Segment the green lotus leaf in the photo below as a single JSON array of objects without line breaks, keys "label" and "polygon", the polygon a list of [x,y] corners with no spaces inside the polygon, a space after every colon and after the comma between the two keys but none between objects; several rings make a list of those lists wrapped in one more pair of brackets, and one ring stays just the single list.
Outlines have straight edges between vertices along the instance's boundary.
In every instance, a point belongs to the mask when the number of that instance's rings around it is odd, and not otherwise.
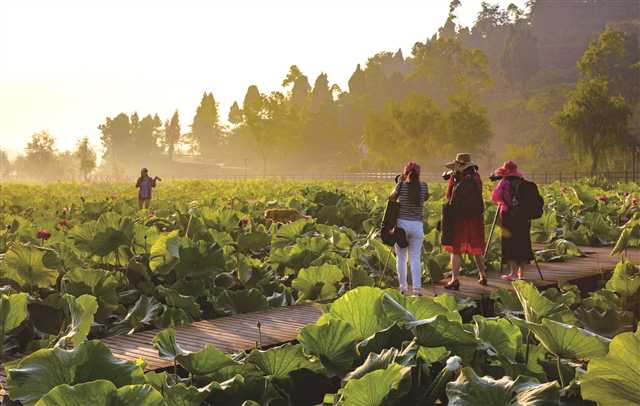
[{"label": "green lotus leaf", "polygon": [[548,317],[567,308],[561,304],[555,303],[543,296],[531,282],[519,280],[512,283],[513,286],[524,311],[525,319],[530,322],[535,323],[539,322],[543,317]]},{"label": "green lotus leaf", "polygon": [[473,333],[466,330],[460,322],[451,321],[444,315],[438,315],[429,319],[408,323],[407,327],[413,329],[419,345],[427,347],[437,347],[444,346],[454,350],[465,347],[476,347],[478,343]]},{"label": "green lotus leaf", "polygon": [[162,314],[164,306],[152,297],[141,295],[132,308],[131,306],[124,320],[130,324],[131,328],[128,334],[131,334],[143,326],[147,326],[152,324],[154,320]]},{"label": "green lotus leaf", "polygon": [[246,362],[257,366],[267,377],[282,378],[286,378],[290,372],[304,368],[314,371],[323,369],[319,362],[309,360],[304,354],[302,345],[298,344],[294,345],[290,344],[285,345],[269,349],[265,351],[254,349],[247,358]]},{"label": "green lotus leaf", "polygon": [[239,251],[244,253],[248,253],[254,251],[261,251],[265,249],[270,246],[271,240],[271,236],[263,232],[255,231],[248,234],[241,234],[238,238],[237,246]]},{"label": "green lotus leaf", "polygon": [[457,380],[447,384],[446,391],[450,406],[541,406],[546,405],[550,406],[560,404],[560,388],[556,382],[552,382],[541,384],[535,379],[521,376],[512,381],[510,377],[504,377],[498,380],[488,377],[478,377],[470,367],[464,367]]},{"label": "green lotus leaf", "polygon": [[269,306],[266,297],[257,289],[251,289],[247,290],[239,290],[235,291],[231,290],[224,290],[216,299],[216,304],[230,314],[238,314],[264,310],[268,309]]},{"label": "green lotus leaf", "polygon": [[475,325],[475,334],[478,339],[492,348],[498,355],[506,358],[510,361],[515,362],[519,347],[522,341],[522,335],[520,329],[505,319],[488,319],[476,314],[473,318]]},{"label": "green lotus leaf", "polygon": [[69,385],[102,379],[106,379],[119,387],[132,384],[139,384],[144,382],[144,374],[141,366],[131,362],[115,359],[108,348],[102,343],[96,340],[83,343],[72,350],[65,350],[58,348],[41,349],[21,359],[7,368],[7,379],[6,388],[12,400],[18,401],[27,406],[32,405],[52,389],[59,385]]},{"label": "green lotus leaf", "polygon": [[27,318],[29,314],[27,309],[28,297],[28,293],[17,293],[10,295],[1,295],[0,300],[0,334],[7,335],[22,324]]},{"label": "green lotus leaf", "polygon": [[347,381],[361,378],[370,372],[382,369],[386,369],[391,363],[396,363],[402,366],[411,366],[413,363],[415,358],[416,352],[411,352],[412,348],[407,347],[407,349],[401,353],[397,348],[392,348],[384,350],[379,353],[370,353],[362,364],[346,376],[343,380]]},{"label": "green lotus leaf", "polygon": [[210,394],[212,385],[211,384],[201,388],[198,388],[194,386],[188,386],[183,383],[178,383],[170,386],[166,384],[162,389],[162,393],[165,399],[167,406],[200,406]]},{"label": "green lotus leaf", "polygon": [[185,310],[192,318],[196,319],[201,316],[200,306],[197,302],[197,299],[193,296],[181,295],[176,290],[160,285],[157,288],[158,293],[168,306],[179,308]]},{"label": "green lotus leaf", "polygon": [[587,373],[580,378],[581,395],[584,399],[594,401],[603,406],[623,406],[640,404],[640,326],[635,333],[629,332],[616,335],[610,345],[606,356],[591,359],[587,367]]},{"label": "green lotus leaf", "polygon": [[404,343],[410,341],[414,338],[410,331],[405,328],[398,325],[398,323],[394,323],[390,326],[377,332],[373,335],[362,340],[357,345],[357,351],[361,356],[365,356],[371,353],[379,353],[385,349],[390,348],[401,348]]},{"label": "green lotus leaf", "polygon": [[296,239],[304,233],[310,231],[313,227],[313,223],[305,219],[301,219],[291,223],[282,225],[272,237],[271,246],[273,248],[282,248],[296,243]]},{"label": "green lotus leaf", "polygon": [[356,337],[351,326],[347,323],[338,319],[329,319],[326,323],[317,325],[308,324],[299,333],[297,339],[302,345],[306,353],[317,356],[328,371],[338,375],[342,375],[351,369],[356,357],[355,347]]},{"label": "green lotus leaf", "polygon": [[337,289],[336,285],[343,279],[343,273],[336,265],[327,264],[317,267],[311,267],[300,270],[297,276],[292,282],[292,286],[299,291],[299,300],[325,300],[333,298],[337,295]]},{"label": "green lotus leaf", "polygon": [[127,405],[146,406],[162,406],[165,404],[162,395],[149,385],[129,385],[118,389],[114,384],[106,380],[98,380],[90,382],[78,384],[73,386],[66,385],[60,385],[54,388],[37,402],[35,406],[83,406],[87,405],[104,406],[123,406]]},{"label": "green lotus leaf", "polygon": [[63,297],[68,304],[71,321],[67,329],[67,333],[58,340],[56,346],[63,347],[71,346],[76,347],[85,341],[94,320],[94,316],[98,309],[98,303],[95,297],[91,295],[83,295],[77,298],[66,293]]},{"label": "green lotus leaf", "polygon": [[99,307],[95,317],[99,321],[103,321],[112,314],[118,308],[119,298],[117,290],[118,286],[118,282],[113,274],[108,271],[99,269],[84,269],[78,268],[66,273],[62,280],[64,285],[63,291],[77,297],[86,294],[94,295],[98,301]]},{"label": "green lotus leaf", "polygon": [[217,371],[222,368],[236,364],[229,357],[212,346],[207,344],[200,350],[196,352],[187,351],[180,346],[176,340],[176,331],[171,328],[163,330],[154,337],[151,344],[158,350],[160,358],[177,362],[193,375],[198,376],[208,375]]},{"label": "green lotus leaf", "polygon": [[163,305],[163,311],[161,315],[157,317],[153,320],[153,325],[158,328],[163,328],[174,327],[189,324],[193,322],[194,320],[186,311],[180,308],[172,307]]},{"label": "green lotus leaf", "polygon": [[473,300],[465,299],[458,298],[449,294],[445,293],[444,294],[440,294],[433,298],[433,301],[438,304],[453,312],[455,311],[459,312],[468,308],[477,306]]},{"label": "green lotus leaf", "polygon": [[629,331],[633,329],[633,313],[629,311],[624,311],[613,309],[608,309],[600,311],[596,308],[579,307],[575,311],[577,317],[586,328],[596,333],[610,338],[625,331]]},{"label": "green lotus leaf", "polygon": [[390,326],[393,323],[387,319],[382,303],[383,291],[377,288],[363,286],[349,291],[334,302],[331,307],[330,316],[344,321],[350,324],[354,329],[354,333],[359,340],[366,338]]},{"label": "green lotus leaf", "polygon": [[178,357],[187,355],[189,352],[181,348],[176,341],[176,331],[172,328],[165,328],[153,337],[152,346],[158,350],[160,358],[165,360],[174,361],[178,359]]},{"label": "green lotus leaf", "polygon": [[155,273],[163,275],[170,273],[179,262],[180,258],[180,240],[177,229],[171,232],[160,236],[151,247],[149,265],[150,269]]},{"label": "green lotus leaf", "polygon": [[640,288],[640,270],[634,265],[628,261],[622,261],[617,264],[611,277],[606,284],[607,289],[614,291],[623,297],[629,297],[634,295]]},{"label": "green lotus leaf", "polygon": [[15,244],[6,253],[4,259],[4,273],[6,278],[11,279],[18,283],[21,287],[28,288],[32,287],[47,288],[55,285],[58,275],[58,270],[47,268],[43,262],[44,251],[31,246],[22,244]]},{"label": "green lotus leaf", "polygon": [[341,391],[342,399],[339,404],[342,406],[374,406],[381,405],[390,394],[392,390],[398,389],[403,379],[410,374],[411,367],[403,367],[395,363],[391,363],[387,368],[375,370],[358,379],[350,379]]},{"label": "green lotus leaf", "polygon": [[513,291],[502,288],[499,289],[491,293],[491,298],[494,302],[497,309],[496,311],[501,314],[508,313],[522,313],[523,309],[521,304],[516,293]]},{"label": "green lotus leaf", "polygon": [[202,349],[196,352],[191,352],[185,355],[178,357],[178,362],[188,371],[195,376],[201,376],[211,374],[225,367],[236,364],[233,360],[210,344],[206,344]]},{"label": "green lotus leaf", "polygon": [[543,319],[541,324],[533,323],[514,317],[509,317],[512,322],[520,327],[528,329],[532,331],[545,349],[552,354],[561,358],[573,360],[582,360],[602,356],[606,354],[611,340],[586,330],[574,326],[548,319]]}]

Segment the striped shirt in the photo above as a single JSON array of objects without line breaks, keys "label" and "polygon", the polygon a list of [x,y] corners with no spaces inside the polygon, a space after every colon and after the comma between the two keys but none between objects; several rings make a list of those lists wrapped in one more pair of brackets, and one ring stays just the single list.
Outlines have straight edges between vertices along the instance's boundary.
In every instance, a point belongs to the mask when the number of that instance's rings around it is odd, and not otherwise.
[{"label": "striped shirt", "polygon": [[400,207],[398,217],[399,218],[412,221],[423,221],[424,211],[423,207],[425,201],[428,197],[428,187],[426,183],[420,181],[420,199],[419,204],[411,203],[409,197],[409,184],[401,181],[397,183],[397,184],[394,190],[400,203]]}]

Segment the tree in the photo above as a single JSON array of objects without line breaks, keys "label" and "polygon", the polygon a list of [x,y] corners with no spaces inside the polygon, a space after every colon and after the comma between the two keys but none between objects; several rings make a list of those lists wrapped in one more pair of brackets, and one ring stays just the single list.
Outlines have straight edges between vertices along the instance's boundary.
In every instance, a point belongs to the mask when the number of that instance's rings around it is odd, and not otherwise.
[{"label": "tree", "polygon": [[608,26],[597,39],[593,40],[577,63],[578,68],[584,78],[608,77],[610,94],[623,95],[628,102],[633,103],[640,99],[640,50],[637,37],[631,34],[627,35]]},{"label": "tree", "polygon": [[134,156],[136,160],[142,159],[147,161],[156,157],[160,154],[161,150],[158,144],[161,132],[162,122],[156,113],[154,116],[148,115],[139,120],[136,112],[131,117],[131,128],[130,130],[131,138],[134,150]]},{"label": "tree", "polygon": [[171,120],[165,120],[164,143],[167,147],[168,154],[171,161],[174,154],[176,144],[180,141],[181,133],[181,129],[179,121],[179,114],[177,109],[172,116]]},{"label": "tree", "polygon": [[293,83],[290,95],[291,101],[296,105],[300,107],[306,107],[308,103],[311,89],[307,76],[304,75],[296,65],[292,65],[287,75],[283,81],[281,86],[286,87]]},{"label": "tree", "polygon": [[76,159],[78,160],[79,168],[80,171],[83,176],[84,180],[88,180],[89,175],[96,167],[96,153],[89,143],[88,137],[83,137],[78,143],[74,154]]},{"label": "tree", "polygon": [[191,126],[192,130],[193,140],[203,156],[209,157],[213,157],[221,144],[222,138],[219,122],[218,106],[212,94],[205,92],[198,107]]},{"label": "tree", "polygon": [[236,100],[234,102],[231,107],[229,112],[228,119],[229,122],[235,125],[241,124],[243,120],[242,111],[239,106]]},{"label": "tree", "polygon": [[581,79],[574,90],[570,92],[562,110],[553,117],[552,122],[560,128],[567,142],[581,152],[587,154],[591,159],[591,174],[595,175],[600,166],[608,155],[625,146],[628,135],[628,126],[631,110],[622,96],[611,96],[607,80],[603,78]]},{"label": "tree", "polygon": [[333,98],[331,90],[329,85],[328,78],[326,73],[321,73],[316,79],[313,89],[311,93],[311,111],[315,113],[319,112],[320,110],[329,106],[333,103]]},{"label": "tree", "polygon": [[514,85],[525,85],[530,78],[537,73],[539,66],[537,43],[537,38],[534,37],[529,27],[525,24],[517,24],[515,28],[511,28],[510,35],[505,45],[501,60],[501,66],[505,73],[510,83]]},{"label": "tree", "polygon": [[[113,167],[115,173],[119,163],[130,164],[135,152],[132,142],[131,131],[132,124],[128,115],[124,113],[120,113],[114,118],[107,117],[104,124],[99,125],[98,129],[102,132],[101,139],[105,151],[104,156],[105,160],[110,161]],[[131,116],[137,124],[137,113]]]},{"label": "tree", "polygon": [[257,145],[263,162],[263,174],[266,174],[266,170],[268,149],[270,141],[267,139],[266,122],[267,118],[266,101],[266,97],[260,93],[257,86],[251,84],[248,88],[244,98],[242,111],[244,124],[251,134]]},{"label": "tree", "polygon": [[3,150],[0,150],[0,177],[5,177],[9,174],[11,167],[11,163],[8,156],[7,152]]},{"label": "tree", "polygon": [[42,131],[32,135],[31,141],[27,145],[25,149],[25,154],[21,162],[22,171],[29,177],[40,178],[52,178],[57,175],[56,162],[55,138],[46,131]]},{"label": "tree", "polygon": [[492,135],[490,122],[487,117],[487,113],[485,109],[477,104],[469,97],[453,97],[450,101],[451,106],[446,116],[447,138],[456,150],[460,150],[475,153],[485,153],[489,142]]},{"label": "tree", "polygon": [[364,134],[364,144],[366,148],[368,157],[375,165],[387,168],[396,167],[409,160],[427,161],[437,156],[435,154],[448,155],[448,151],[443,151],[445,127],[443,117],[433,100],[424,95],[413,93],[400,103],[390,102],[382,114],[370,114],[367,119]]}]

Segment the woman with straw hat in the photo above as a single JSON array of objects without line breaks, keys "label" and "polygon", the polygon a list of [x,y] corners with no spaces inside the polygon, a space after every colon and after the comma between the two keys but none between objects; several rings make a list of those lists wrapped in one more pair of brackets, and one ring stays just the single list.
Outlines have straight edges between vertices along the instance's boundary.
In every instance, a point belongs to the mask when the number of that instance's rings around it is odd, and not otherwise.
[{"label": "woman with straw hat", "polygon": [[[446,195],[447,200],[451,205],[454,199],[460,201],[479,201],[480,208],[470,213],[455,209],[451,225],[453,233],[452,241],[444,244],[444,249],[451,254],[451,264],[452,272],[451,279],[445,287],[454,290],[458,290],[460,285],[459,276],[461,265],[461,254],[466,253],[473,256],[479,271],[479,278],[478,283],[484,286],[487,282],[484,261],[484,247],[485,247],[483,206],[482,195],[482,181],[477,171],[478,167],[473,162],[469,153],[458,153],[455,160],[444,166],[450,170],[448,180],[449,182]],[[458,187],[464,182],[475,187],[467,188]],[[457,196],[462,193],[467,196]]]},{"label": "woman with straw hat", "polygon": [[516,185],[523,180],[523,175],[518,169],[517,164],[512,161],[507,161],[494,172],[495,176],[502,178],[492,193],[492,200],[499,205],[502,232],[501,237],[502,259],[509,267],[510,271],[509,275],[502,275],[503,279],[510,281],[523,278],[524,268],[534,259],[532,249],[530,233],[531,223],[530,219],[523,216],[519,216],[512,210]]}]

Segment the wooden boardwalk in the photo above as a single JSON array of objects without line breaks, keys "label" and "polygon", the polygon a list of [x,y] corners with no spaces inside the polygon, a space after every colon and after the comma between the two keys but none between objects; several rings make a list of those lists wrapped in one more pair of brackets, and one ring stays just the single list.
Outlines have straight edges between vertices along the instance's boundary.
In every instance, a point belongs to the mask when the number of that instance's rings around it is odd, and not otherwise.
[{"label": "wooden boardwalk", "polygon": [[[536,267],[533,263],[526,269],[524,278],[533,283],[540,289],[558,285],[560,283],[571,283],[578,284],[582,280],[591,279],[595,277],[603,277],[614,268],[616,264],[620,261],[620,257],[610,257],[611,247],[581,247],[582,252],[587,256],[571,258],[563,262],[540,262],[539,264],[544,280],[541,280]],[[448,293],[463,298],[480,299],[489,297],[491,293],[501,288],[513,290],[511,283],[500,278],[500,274],[496,272],[487,272],[488,282],[487,286],[482,286],[477,283],[477,278],[464,276],[460,277],[461,286],[459,291],[452,291],[444,288],[447,279],[440,281],[434,285],[423,288],[423,295],[432,296],[443,293]],[[629,253],[629,259],[637,263],[640,261],[640,249],[631,249]]]},{"label": "wooden boardwalk", "polygon": [[[190,351],[198,351],[207,343],[226,353],[232,353],[253,349],[259,340],[263,348],[295,340],[300,329],[308,323],[315,323],[322,313],[316,304],[303,304],[201,321],[176,328],[176,339],[179,345]],[[582,280],[602,276],[611,271],[620,258],[609,256],[610,247],[583,247],[583,252],[588,256],[581,258],[571,258],[565,262],[539,263],[545,279],[541,281],[534,264],[525,273],[525,279],[531,281],[541,289],[556,285],[560,282],[578,283]],[[103,339],[104,343],[110,348],[116,358],[124,360],[135,360],[142,357],[145,361],[147,370],[156,370],[171,366],[170,362],[160,359],[157,351],[151,345],[152,339],[160,330],[152,329],[129,335],[116,336]],[[488,286],[482,286],[477,283],[476,278],[462,277],[460,290],[455,292],[444,289],[445,281],[441,281],[433,286],[423,288],[423,295],[430,296],[445,293],[467,298],[476,299],[488,298],[491,293],[501,288],[512,289],[511,284],[501,279],[499,273],[488,273]],[[629,250],[629,257],[634,262],[640,262],[640,249]],[[4,367],[0,373],[0,384],[4,382]],[[261,325],[261,335],[257,326],[259,321]]]}]

